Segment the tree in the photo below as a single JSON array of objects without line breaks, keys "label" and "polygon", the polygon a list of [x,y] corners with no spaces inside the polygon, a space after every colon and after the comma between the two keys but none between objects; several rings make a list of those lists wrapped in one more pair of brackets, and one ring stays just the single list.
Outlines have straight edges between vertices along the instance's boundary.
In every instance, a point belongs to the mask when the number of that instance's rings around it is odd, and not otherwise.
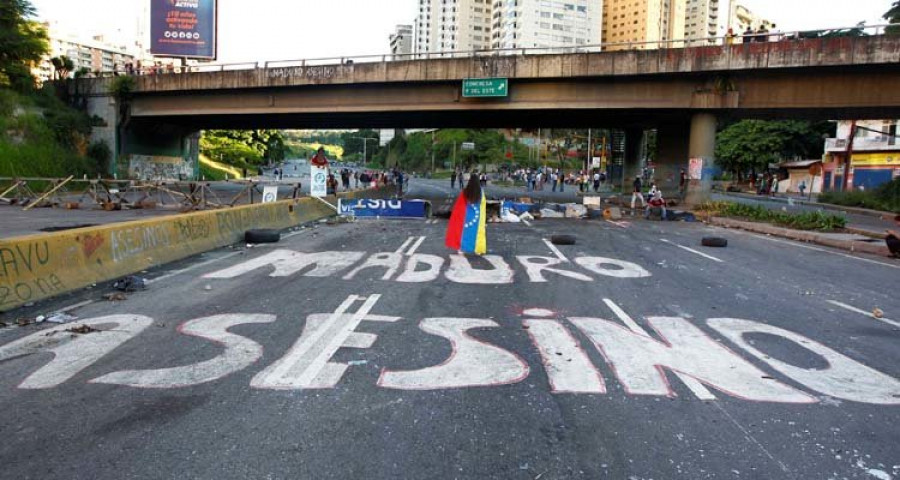
[{"label": "tree", "polygon": [[716,161],[724,169],[730,171],[740,178],[742,174],[767,169],[769,164],[792,158],[820,158],[824,149],[824,138],[834,134],[834,125],[828,122],[776,121],[745,120],[733,124],[722,130],[717,136]]},{"label": "tree", "polygon": [[888,21],[891,25],[886,29],[886,33],[895,35],[900,34],[900,0],[896,0],[893,4],[891,8],[884,14],[883,18]]},{"label": "tree", "polygon": [[[50,62],[54,68],[56,78],[59,80],[68,78],[70,73],[74,70],[74,62],[65,55],[57,57],[50,58]],[[79,71],[85,70],[87,73],[90,70],[83,67]]]},{"label": "tree", "polygon": [[30,72],[30,66],[40,61],[43,55],[49,51],[47,32],[40,24],[30,19],[36,12],[29,0],[0,0],[0,86],[8,86],[20,91],[28,90],[34,86],[34,79]]}]

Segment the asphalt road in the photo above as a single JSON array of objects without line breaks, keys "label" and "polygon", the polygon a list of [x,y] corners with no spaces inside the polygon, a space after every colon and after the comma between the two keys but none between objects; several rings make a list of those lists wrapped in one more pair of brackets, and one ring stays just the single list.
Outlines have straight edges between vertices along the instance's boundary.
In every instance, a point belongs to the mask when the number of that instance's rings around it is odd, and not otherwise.
[{"label": "asphalt road", "polygon": [[[0,329],[0,479],[177,479],[318,478],[703,479],[891,479],[900,476],[900,304],[895,286],[900,264],[696,224],[546,220],[527,225],[488,225],[490,257],[471,259],[443,247],[444,221],[367,221],[297,230],[278,245],[222,249],[151,273],[151,286],[121,302],[99,301],[76,310],[78,322]],[[94,290],[12,314],[26,317],[101,294]],[[699,247],[700,238],[713,232],[731,241],[725,250]],[[577,245],[552,247],[542,240],[563,231],[577,236]],[[84,323],[102,331],[82,334],[60,331]],[[863,315],[878,306],[886,319]]]}]

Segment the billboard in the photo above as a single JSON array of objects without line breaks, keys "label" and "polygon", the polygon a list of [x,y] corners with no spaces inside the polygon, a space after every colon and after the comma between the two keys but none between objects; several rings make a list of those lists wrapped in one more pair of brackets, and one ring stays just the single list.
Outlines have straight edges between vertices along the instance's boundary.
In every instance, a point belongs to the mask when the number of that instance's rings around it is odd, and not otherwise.
[{"label": "billboard", "polygon": [[156,56],[215,59],[216,55],[216,0],[151,0],[151,53]]}]

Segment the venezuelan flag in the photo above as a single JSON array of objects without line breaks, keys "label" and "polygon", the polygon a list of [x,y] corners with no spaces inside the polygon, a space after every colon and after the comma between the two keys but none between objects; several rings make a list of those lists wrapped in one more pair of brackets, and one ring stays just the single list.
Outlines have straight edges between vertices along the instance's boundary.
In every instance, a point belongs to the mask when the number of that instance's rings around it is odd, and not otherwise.
[{"label": "venezuelan flag", "polygon": [[483,193],[479,204],[468,204],[462,192],[456,201],[452,211],[445,242],[446,246],[451,249],[481,255],[486,254],[486,200]]}]

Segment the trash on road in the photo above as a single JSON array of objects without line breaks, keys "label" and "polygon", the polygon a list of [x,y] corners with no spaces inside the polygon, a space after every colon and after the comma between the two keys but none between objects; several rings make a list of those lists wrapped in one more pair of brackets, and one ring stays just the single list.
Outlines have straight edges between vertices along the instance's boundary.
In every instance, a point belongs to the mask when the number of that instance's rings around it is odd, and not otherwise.
[{"label": "trash on road", "polygon": [[542,208],[540,211],[540,218],[544,219],[549,218],[564,218],[564,214],[555,210],[547,208]]},{"label": "trash on road", "polygon": [[78,319],[78,316],[71,315],[66,313],[58,312],[47,317],[45,321],[49,323],[56,323],[61,324],[70,322]]},{"label": "trash on road", "polygon": [[127,295],[124,293],[111,293],[103,296],[103,298],[109,301],[123,301],[127,300]]},{"label": "trash on road", "polygon": [[91,327],[87,325],[77,325],[65,330],[68,332],[79,334],[87,334],[96,332],[101,331]]},{"label": "trash on road", "polygon": [[884,313],[881,309],[876,307],[875,309],[874,307],[872,314],[874,318],[879,319],[883,318],[884,317]]},{"label": "trash on road", "polygon": [[550,241],[555,245],[574,245],[576,242],[576,237],[572,235],[552,235]]},{"label": "trash on road", "polygon": [[[279,231],[270,229],[252,229],[245,232],[245,242],[249,244],[255,244],[276,243],[280,241],[281,235]],[[328,219],[322,219],[319,223],[326,223]]]},{"label": "trash on road", "polygon": [[135,275],[131,275],[117,281],[113,284],[113,288],[125,292],[134,292],[146,289],[146,279]]}]

